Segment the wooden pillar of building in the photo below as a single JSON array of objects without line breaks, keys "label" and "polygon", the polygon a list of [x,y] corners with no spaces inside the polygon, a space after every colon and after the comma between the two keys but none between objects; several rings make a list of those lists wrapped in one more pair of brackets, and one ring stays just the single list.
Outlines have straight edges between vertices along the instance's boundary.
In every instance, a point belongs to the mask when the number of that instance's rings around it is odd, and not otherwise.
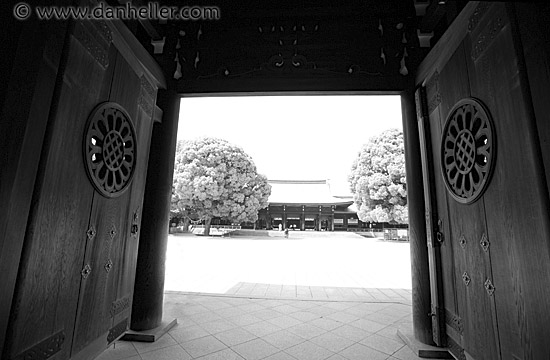
[{"label": "wooden pillar of building", "polygon": [[332,205],[331,208],[330,225],[330,231],[334,231],[334,219],[335,205]]},{"label": "wooden pillar of building", "polygon": [[130,329],[136,331],[152,330],[162,325],[166,248],[167,250],[168,228],[172,184],[180,100],[179,96],[174,91],[159,91],[157,103],[164,112],[161,123],[155,123],[152,134],[145,192],[143,206],[143,214],[137,264]]},{"label": "wooden pillar of building", "polygon": [[305,230],[305,217],[306,219],[305,210],[305,206],[302,206],[302,213],[300,219],[301,219],[300,224],[300,230],[303,231]]},{"label": "wooden pillar of building", "polygon": [[431,302],[427,242],[425,220],[425,208],[421,156],[418,125],[416,115],[415,97],[413,90],[402,92],[401,96],[405,153],[406,165],[407,195],[409,218],[409,231],[411,262],[412,290],[412,304],[413,326],[415,338],[422,343],[433,345],[431,319],[428,315],[431,311]]}]

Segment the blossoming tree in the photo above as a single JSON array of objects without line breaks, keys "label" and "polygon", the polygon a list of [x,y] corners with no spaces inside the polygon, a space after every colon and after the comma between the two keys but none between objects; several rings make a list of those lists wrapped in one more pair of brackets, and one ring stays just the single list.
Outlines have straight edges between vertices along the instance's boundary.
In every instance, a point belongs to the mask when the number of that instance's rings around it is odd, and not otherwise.
[{"label": "blossoming tree", "polygon": [[379,135],[371,138],[362,148],[352,166],[351,173],[348,178],[351,191],[354,195],[354,200],[358,209],[358,216],[361,221],[378,222],[388,222],[392,221],[405,224],[408,222],[407,198],[403,133],[395,128],[383,132]]},{"label": "blossoming tree", "polygon": [[251,157],[244,152],[241,148],[221,139],[207,137],[182,143],[176,154],[174,177],[174,191],[178,199],[178,206],[196,215],[205,221],[205,235],[209,234],[212,217],[219,217],[236,223],[257,221],[258,211],[267,206],[271,188],[265,176],[257,173],[256,167]]}]

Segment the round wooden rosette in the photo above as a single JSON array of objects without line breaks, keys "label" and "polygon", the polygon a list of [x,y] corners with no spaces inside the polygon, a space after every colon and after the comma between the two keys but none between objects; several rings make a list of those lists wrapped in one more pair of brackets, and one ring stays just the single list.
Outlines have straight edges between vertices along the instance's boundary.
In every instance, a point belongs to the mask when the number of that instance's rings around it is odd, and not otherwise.
[{"label": "round wooden rosette", "polygon": [[129,115],[123,107],[113,102],[105,102],[96,106],[89,116],[84,137],[83,146],[85,165],[88,177],[99,193],[106,197],[111,198],[119,196],[127,189],[133,178],[136,162],[137,147],[135,130]]},{"label": "round wooden rosette", "polygon": [[482,195],[488,184],[493,171],[496,155],[496,141],[493,124],[489,113],[485,107],[478,99],[467,98],[459,101],[450,112],[443,130],[441,144],[441,170],[447,190],[456,201],[465,204],[473,203]]}]

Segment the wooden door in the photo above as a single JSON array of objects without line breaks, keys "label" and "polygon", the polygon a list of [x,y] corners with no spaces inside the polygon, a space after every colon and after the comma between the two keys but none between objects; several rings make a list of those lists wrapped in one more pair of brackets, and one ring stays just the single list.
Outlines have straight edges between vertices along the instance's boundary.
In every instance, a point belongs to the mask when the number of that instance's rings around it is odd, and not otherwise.
[{"label": "wooden door", "polygon": [[449,37],[441,40],[437,49],[439,60],[431,63],[429,58],[425,63],[433,67],[422,80],[427,108],[425,117],[432,147],[433,180],[428,189],[435,194],[438,225],[433,231],[442,233],[440,277],[443,289],[437,298],[444,306],[448,347],[458,359],[540,359],[549,357],[550,347],[541,338],[548,338],[549,287],[537,285],[550,281],[548,213],[544,206],[548,196],[542,174],[544,170],[537,154],[538,143],[522,59],[521,47],[518,39],[513,5],[501,3],[472,3],[465,8],[467,16],[459,17],[449,30]]},{"label": "wooden door", "polygon": [[[113,327],[114,313],[111,309],[113,303],[117,301],[117,285],[122,257],[125,251],[124,246],[129,235],[132,220],[128,217],[131,194],[128,188],[119,195],[111,195],[116,190],[109,190],[106,194],[96,188],[93,195],[88,231],[90,235],[87,240],[85,256],[83,265],[87,273],[82,278],[73,347],[73,354],[77,353],[95,339],[111,332],[110,338],[115,338],[128,327],[128,319],[122,319],[117,328],[111,331]],[[117,130],[116,120],[111,125],[108,119],[97,120],[99,129],[102,123],[105,128],[103,135],[103,148],[102,155],[105,163],[104,167],[109,167],[111,161],[116,161],[115,144],[111,153],[106,153],[109,149],[107,145],[111,139],[109,135],[111,131],[120,132],[127,131],[127,136],[124,140],[125,144],[135,142],[135,130],[128,131],[134,124],[137,114],[137,100],[139,93],[139,80],[117,50],[113,49],[114,66],[109,92],[109,102],[121,105],[122,109],[126,109],[129,123],[121,125]],[[134,147],[138,143],[133,143],[131,157],[138,155],[139,148]],[[105,170],[104,180],[108,181],[109,170]],[[134,159],[130,159],[132,162],[130,171],[135,171]],[[116,119],[121,114],[113,113]],[[112,160],[108,156],[113,156]]]},{"label": "wooden door", "polygon": [[[479,244],[482,238],[486,236],[485,219],[485,209],[482,202],[478,201],[467,204],[457,201],[449,192],[445,183],[444,173],[445,153],[441,148],[444,136],[447,119],[458,102],[471,97],[465,63],[464,47],[460,45],[446,65],[427,82],[427,90],[429,107],[428,112],[429,124],[432,146],[432,162],[434,166],[434,191],[437,202],[437,228],[433,231],[440,232],[441,274],[443,286],[443,300],[447,334],[449,335],[448,346],[464,348],[469,355],[475,359],[498,359],[498,352],[496,346],[494,305],[491,297],[485,291],[484,284],[487,279],[492,279],[490,261]],[[464,321],[464,319],[475,319],[475,321]],[[467,186],[458,183],[458,187]]]},{"label": "wooden door", "polygon": [[4,355],[8,358],[27,358],[37,355],[61,359],[76,358],[81,359],[92,358],[123,334],[129,325],[139,236],[140,216],[146,177],[149,146],[157,89],[132,51],[121,45],[124,40],[118,30],[100,22],[76,21],[70,28],[63,51],[64,57],[44,142],[21,263]]},{"label": "wooden door", "polygon": [[[97,103],[107,98],[112,77],[107,57],[101,62],[89,52],[84,44],[87,31],[97,31],[94,27],[84,28],[76,26],[71,32],[64,47],[64,71],[60,71],[56,92],[52,101],[55,105],[47,127],[25,239],[24,252],[21,260],[13,307],[10,316],[10,324],[5,355],[8,359],[25,356],[48,349],[50,356],[55,354],[59,358],[69,358],[80,287],[82,265],[85,254],[88,225],[94,190],[89,182],[82,163],[82,135],[85,131],[86,118]],[[94,43],[98,51],[106,51],[108,44],[99,38]]]},{"label": "wooden door", "polygon": [[[114,196],[95,190],[93,198],[89,223],[89,234],[84,262],[84,267],[88,266],[89,275],[82,278],[73,346],[73,354],[77,354],[92,344],[92,353],[94,348],[101,348],[120,337],[129,326],[138,244],[140,215],[147,169],[148,151],[152,125],[152,113],[156,96],[156,90],[144,76],[139,77],[118,50],[114,49],[115,62],[108,100],[126,109],[129,122],[126,129],[123,124],[120,131],[123,135],[132,126],[135,137],[124,139],[128,148],[128,142],[135,142],[130,156],[135,157],[134,170],[134,177],[126,190],[119,195]],[[98,344],[93,343],[97,338]]]}]

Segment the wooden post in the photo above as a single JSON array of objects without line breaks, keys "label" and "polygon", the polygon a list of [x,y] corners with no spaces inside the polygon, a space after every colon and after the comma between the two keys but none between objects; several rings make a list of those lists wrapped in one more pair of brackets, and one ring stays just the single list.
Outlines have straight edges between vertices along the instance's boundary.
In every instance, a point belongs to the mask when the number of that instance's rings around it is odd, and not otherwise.
[{"label": "wooden post", "polygon": [[140,234],[140,239],[133,299],[131,323],[130,328],[135,331],[141,331],[153,329],[161,326],[162,319],[165,272],[165,263],[169,223],[169,215],[175,154],[180,99],[175,92],[159,90],[157,103],[164,112],[162,122],[154,124],[151,142],[147,176],[143,207],[142,228]]},{"label": "wooden post", "polygon": [[414,93],[413,89],[402,92],[401,97],[406,167],[406,171],[409,220],[409,231],[411,262],[412,290],[412,304],[413,326],[415,338],[424,344],[433,345],[431,318],[427,315],[431,312],[430,291],[429,272],[426,230],[424,213],[425,209],[420,145]]}]

